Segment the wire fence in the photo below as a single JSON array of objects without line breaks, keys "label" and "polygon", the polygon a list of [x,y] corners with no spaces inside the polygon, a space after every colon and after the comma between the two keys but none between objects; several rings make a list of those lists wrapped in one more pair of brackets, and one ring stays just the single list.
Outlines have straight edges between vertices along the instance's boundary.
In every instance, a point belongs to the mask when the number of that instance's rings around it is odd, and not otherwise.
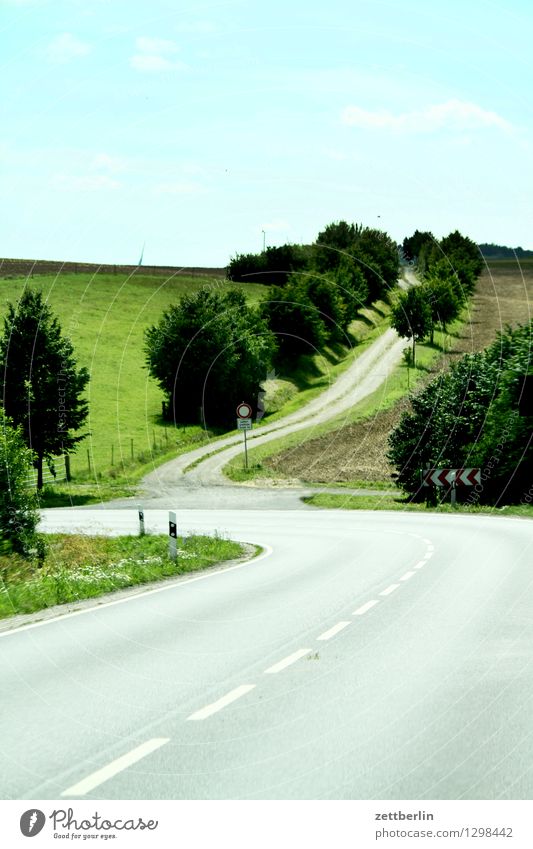
[{"label": "wire fence", "polygon": [[[55,476],[50,470],[46,464],[43,466],[43,484],[48,484],[67,480],[67,473],[65,459],[64,457],[54,458],[53,467],[54,465]],[[35,468],[26,479],[26,487],[36,487],[37,485],[38,474]]]}]

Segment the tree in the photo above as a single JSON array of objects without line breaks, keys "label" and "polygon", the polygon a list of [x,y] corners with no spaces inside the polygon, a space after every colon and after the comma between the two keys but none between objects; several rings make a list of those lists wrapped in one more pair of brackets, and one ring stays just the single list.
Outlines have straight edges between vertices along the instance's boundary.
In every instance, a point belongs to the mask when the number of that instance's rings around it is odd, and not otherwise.
[{"label": "tree", "polygon": [[226,271],[227,279],[237,282],[252,282],[277,285],[284,285],[292,272],[303,270],[309,264],[311,250],[309,246],[290,244],[276,247],[268,247],[260,254],[239,254],[231,259]]},{"label": "tree", "polygon": [[[388,290],[396,285],[399,274],[399,259],[398,246],[387,233],[378,229],[365,227],[359,227],[356,234],[355,250],[356,256],[366,260],[366,267],[371,269],[370,274],[365,274],[365,265],[361,266],[369,287],[369,293],[372,301],[384,296]],[[377,275],[373,269],[377,269]]]},{"label": "tree", "polygon": [[420,231],[417,229],[411,237],[405,237],[402,245],[403,253],[407,260],[416,261],[419,256],[421,250],[425,243],[434,244],[436,240],[431,232],[427,231]]},{"label": "tree", "polygon": [[420,472],[426,468],[450,467],[459,468],[471,465],[470,446],[480,438],[488,408],[495,394],[499,370],[480,353],[463,357],[448,374],[441,374],[411,400],[412,411],[403,414],[399,424],[390,434],[388,456],[398,471],[397,484],[413,495],[421,495]]},{"label": "tree", "polygon": [[345,305],[346,322],[348,323],[356,318],[360,309],[368,302],[369,289],[365,277],[358,266],[351,260],[344,256],[337,267],[332,274],[332,279]]},{"label": "tree", "polygon": [[399,424],[390,435],[388,457],[398,470],[398,484],[415,497],[421,497],[420,471],[426,468],[449,467],[456,468],[481,467],[481,484],[469,497],[488,502],[519,501],[530,491],[533,462],[533,408],[521,403],[531,375],[531,348],[533,340],[533,320],[528,325],[507,331],[483,352],[464,356],[448,373],[440,375],[411,400],[411,411],[403,414]]},{"label": "tree", "polygon": [[0,406],[0,550],[11,549],[23,554],[28,553],[35,538],[35,530],[39,519],[36,496],[27,483],[33,464],[32,452],[27,448],[20,428],[14,427]]},{"label": "tree", "polygon": [[348,224],[345,220],[329,224],[319,235],[313,249],[313,267],[321,273],[332,272],[340,266],[346,267],[347,260],[361,273],[366,282],[367,298],[371,302],[383,297],[386,293],[397,281],[399,270],[398,250],[396,244],[385,232],[360,225]]},{"label": "tree", "polygon": [[273,286],[269,290],[268,297],[261,303],[261,313],[275,337],[278,348],[278,359],[285,359],[322,348],[329,336],[323,317],[311,299],[305,278],[294,275],[289,278],[286,286],[282,287]]},{"label": "tree", "polygon": [[457,299],[452,285],[449,280],[436,278],[429,278],[423,285],[423,290],[425,294],[429,305],[431,316],[430,342],[433,344],[434,338],[434,328],[436,323],[440,323],[444,334],[446,331],[446,325],[458,317],[460,310],[460,304]]},{"label": "tree", "polygon": [[147,329],[145,333],[145,352],[148,371],[157,381],[167,396],[174,421],[211,423],[215,425],[227,426],[234,422],[236,405],[245,400],[254,408],[262,381],[265,377],[275,350],[275,339],[258,310],[248,306],[243,293],[236,289],[222,295],[206,286],[193,294],[185,295],[180,302],[164,312],[158,324]]},{"label": "tree", "polygon": [[3,384],[3,403],[5,412],[21,430],[26,444],[34,453],[34,464],[38,474],[37,487],[43,489],[43,459],[52,464],[54,457],[70,453],[87,434],[75,435],[88,418],[88,402],[81,397],[90,378],[86,368],[77,369],[72,343],[62,333],[58,320],[43,300],[42,292],[27,289],[17,305],[9,304],[7,315],[4,320],[4,332],[0,340],[0,372]]},{"label": "tree", "polygon": [[401,337],[412,338],[413,350],[412,356],[413,366],[415,365],[415,345],[417,341],[421,341],[430,333],[432,324],[431,313],[426,293],[421,286],[415,286],[400,294],[396,303],[392,308],[391,325]]}]

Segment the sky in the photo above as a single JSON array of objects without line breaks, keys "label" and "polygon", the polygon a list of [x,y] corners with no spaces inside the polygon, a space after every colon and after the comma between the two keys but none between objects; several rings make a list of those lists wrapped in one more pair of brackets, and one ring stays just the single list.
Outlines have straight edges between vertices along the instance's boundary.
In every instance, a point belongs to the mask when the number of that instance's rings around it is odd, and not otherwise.
[{"label": "sky", "polygon": [[144,248],[143,264],[221,266],[237,253],[259,252],[264,244],[311,243],[328,223],[341,219],[383,229],[399,242],[419,228],[440,238],[456,228],[475,240],[533,249],[533,126],[530,61],[533,13],[529,0],[510,0],[505,4],[474,0],[429,3],[425,0],[331,0],[319,3],[308,0],[227,0],[223,2],[157,0],[0,0],[1,61],[0,206],[0,257],[136,264]]}]

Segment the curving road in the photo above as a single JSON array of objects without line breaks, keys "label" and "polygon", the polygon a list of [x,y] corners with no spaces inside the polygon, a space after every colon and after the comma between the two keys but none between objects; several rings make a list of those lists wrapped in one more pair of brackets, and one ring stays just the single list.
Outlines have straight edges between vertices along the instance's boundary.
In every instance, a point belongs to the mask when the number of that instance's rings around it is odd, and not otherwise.
[{"label": "curving road", "polygon": [[[179,530],[218,531],[268,547],[259,559],[93,607],[1,636],[3,798],[59,798],[144,799],[152,798],[399,799],[530,799],[533,793],[533,672],[530,652],[533,638],[532,525],[529,521],[484,517],[303,510],[299,511],[181,511]],[[134,510],[45,510],[44,530],[136,532],[137,516]],[[165,529],[168,513],[154,510],[146,514],[149,529]]]}]

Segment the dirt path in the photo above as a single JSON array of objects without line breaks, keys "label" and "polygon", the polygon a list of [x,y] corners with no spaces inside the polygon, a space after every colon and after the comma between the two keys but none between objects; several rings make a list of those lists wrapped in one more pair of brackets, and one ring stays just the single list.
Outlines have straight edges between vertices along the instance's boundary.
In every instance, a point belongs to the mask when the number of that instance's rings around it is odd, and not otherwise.
[{"label": "dirt path", "polygon": [[[325,391],[300,410],[273,424],[258,428],[255,434],[251,434],[249,440],[251,448],[287,434],[325,422],[348,410],[355,404],[374,391],[385,381],[401,358],[405,340],[401,340],[393,330],[388,329]],[[184,487],[192,488],[214,486],[234,487],[222,473],[221,469],[228,461],[242,451],[242,436],[238,434],[184,454],[160,467],[143,479],[141,486],[144,493],[152,497],[161,497]],[[186,468],[199,461],[198,465],[191,469]]]}]

